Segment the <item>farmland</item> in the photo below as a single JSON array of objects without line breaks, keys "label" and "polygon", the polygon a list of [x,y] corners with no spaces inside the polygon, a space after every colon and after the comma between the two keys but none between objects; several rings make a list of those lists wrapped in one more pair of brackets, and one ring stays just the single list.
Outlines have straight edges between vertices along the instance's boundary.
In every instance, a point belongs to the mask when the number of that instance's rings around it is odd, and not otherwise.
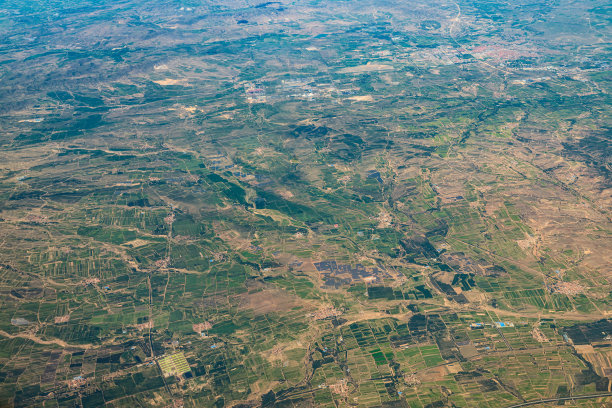
[{"label": "farmland", "polygon": [[0,353],[0,407],[310,407],[508,407],[542,401],[549,407],[575,396],[571,406],[600,407],[612,403],[612,286],[610,128],[610,8],[604,1],[568,2],[409,2],[300,0],[292,2],[91,0],[54,2],[10,0],[0,5]]}]

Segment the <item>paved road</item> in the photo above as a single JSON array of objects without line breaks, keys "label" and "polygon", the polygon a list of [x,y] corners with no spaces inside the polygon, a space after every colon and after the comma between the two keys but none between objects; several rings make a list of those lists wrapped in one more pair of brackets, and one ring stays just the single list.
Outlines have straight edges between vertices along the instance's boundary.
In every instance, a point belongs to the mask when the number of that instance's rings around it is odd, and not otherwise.
[{"label": "paved road", "polygon": [[595,398],[608,397],[612,397],[612,391],[611,393],[607,393],[595,394],[578,396],[555,398],[538,400],[534,401],[530,401],[510,406],[505,408],[516,408],[529,406],[553,402],[573,400],[588,399]]}]

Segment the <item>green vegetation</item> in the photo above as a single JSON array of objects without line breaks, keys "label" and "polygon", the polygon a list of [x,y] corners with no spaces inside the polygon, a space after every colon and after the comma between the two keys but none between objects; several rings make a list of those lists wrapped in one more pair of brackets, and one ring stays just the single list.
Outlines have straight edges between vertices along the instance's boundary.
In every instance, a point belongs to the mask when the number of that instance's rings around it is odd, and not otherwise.
[{"label": "green vegetation", "polygon": [[[5,34],[0,61],[0,249],[0,406],[108,407],[340,406],[371,407],[506,407],[528,401],[608,392],[610,385],[612,350],[610,263],[610,89],[609,8],[601,1],[510,4],[506,2],[359,2],[311,1],[250,3],[185,1],[176,4],[140,1],[9,1],[0,9],[0,30]],[[608,402],[602,399],[576,400],[575,406],[599,407]]]}]

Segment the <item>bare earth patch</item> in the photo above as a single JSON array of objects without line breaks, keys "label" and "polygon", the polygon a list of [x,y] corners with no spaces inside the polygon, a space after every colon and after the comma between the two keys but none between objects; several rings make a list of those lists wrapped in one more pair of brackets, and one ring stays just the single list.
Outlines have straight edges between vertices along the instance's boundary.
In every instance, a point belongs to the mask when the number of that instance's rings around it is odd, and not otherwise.
[{"label": "bare earth patch", "polygon": [[58,324],[59,323],[67,323],[70,319],[70,315],[65,315],[63,316],[58,316],[54,318],[54,323]]},{"label": "bare earth patch", "polygon": [[287,311],[298,304],[297,299],[286,292],[279,290],[264,290],[258,292],[252,293],[246,296],[241,299],[241,306],[247,309],[251,309],[255,314],[260,315],[275,312]]},{"label": "bare earth patch", "polygon": [[164,86],[171,85],[175,85],[180,84],[184,81],[183,80],[179,80],[167,78],[167,79],[155,81],[151,81],[153,82],[160,85]]},{"label": "bare earth patch", "polygon": [[136,328],[140,331],[147,330],[145,329],[150,329],[154,327],[153,321],[151,320],[145,323],[135,325]]},{"label": "bare earth patch", "polygon": [[355,101],[372,101],[374,100],[372,96],[370,95],[360,95],[358,96],[352,96],[347,98],[347,99]]},{"label": "bare earth patch", "polygon": [[198,333],[201,335],[202,332],[212,329],[213,325],[209,322],[207,321],[203,323],[193,324],[192,329],[193,327],[194,332]]},{"label": "bare earth patch", "polygon": [[141,239],[136,239],[127,242],[123,245],[127,245],[133,247],[131,248],[135,248],[143,246],[149,244],[149,241],[148,241]]},{"label": "bare earth patch", "polygon": [[294,197],[293,193],[291,191],[284,189],[280,189],[277,191],[280,196],[285,199],[290,199]]},{"label": "bare earth patch", "polygon": [[392,70],[394,66],[384,64],[366,63],[368,64],[351,67],[342,68],[337,72],[342,73],[360,73],[377,71],[388,70]]},{"label": "bare earth patch", "polygon": [[544,342],[548,342],[548,339],[540,329],[536,327],[534,327],[531,333],[534,339],[541,343]]},{"label": "bare earth patch", "polygon": [[348,381],[346,378],[342,378],[336,383],[329,386],[330,391],[336,394],[342,395],[344,396],[348,396],[348,392],[349,390],[348,385]]}]

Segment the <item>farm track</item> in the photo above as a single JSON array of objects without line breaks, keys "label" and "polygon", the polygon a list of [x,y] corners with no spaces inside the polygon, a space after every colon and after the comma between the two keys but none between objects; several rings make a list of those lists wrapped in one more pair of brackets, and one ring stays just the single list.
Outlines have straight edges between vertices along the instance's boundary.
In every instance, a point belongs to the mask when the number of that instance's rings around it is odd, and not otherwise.
[{"label": "farm track", "polygon": [[59,339],[47,340],[43,340],[31,334],[27,333],[20,333],[12,335],[0,329],[0,335],[7,338],[21,338],[30,340],[38,344],[45,345],[50,345],[54,344],[66,348],[71,348],[90,349],[94,347],[90,344],[70,344],[64,341]]},{"label": "farm track", "polygon": [[578,396],[566,397],[555,398],[538,400],[534,401],[530,401],[505,407],[508,408],[517,408],[521,407],[537,405],[547,403],[551,403],[563,401],[571,401],[578,400],[599,398],[608,397],[612,397],[612,393],[604,393],[602,394],[594,394]]}]

